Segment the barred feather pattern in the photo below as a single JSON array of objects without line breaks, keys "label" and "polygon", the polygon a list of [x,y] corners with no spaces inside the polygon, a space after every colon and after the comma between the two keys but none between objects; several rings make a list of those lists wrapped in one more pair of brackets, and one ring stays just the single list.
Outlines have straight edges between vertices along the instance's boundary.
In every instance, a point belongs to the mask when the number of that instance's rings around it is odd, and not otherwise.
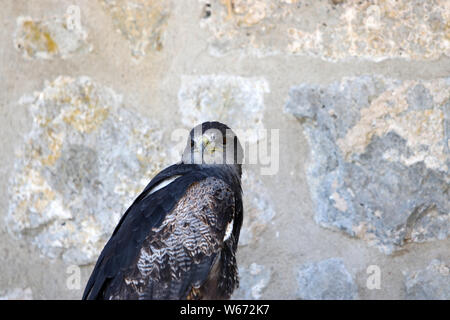
[{"label": "barred feather pattern", "polygon": [[[224,242],[225,233],[227,225],[232,222],[235,214],[235,197],[229,186],[221,180],[213,177],[209,177],[190,186],[183,197],[157,228],[153,228],[145,240],[138,256],[136,268],[124,277],[125,290],[136,292],[138,300],[148,298],[149,291],[153,298],[158,297],[170,299],[183,299],[192,297],[195,291],[195,298],[202,298],[206,294],[214,298],[228,298],[238,281],[235,254],[233,249],[234,237],[231,237]],[[218,290],[222,292],[202,292],[201,287],[211,279],[215,282],[214,289],[210,282],[207,290]],[[186,279],[190,279],[191,283],[186,286]],[[183,293],[183,287],[187,287],[188,291]]]}]

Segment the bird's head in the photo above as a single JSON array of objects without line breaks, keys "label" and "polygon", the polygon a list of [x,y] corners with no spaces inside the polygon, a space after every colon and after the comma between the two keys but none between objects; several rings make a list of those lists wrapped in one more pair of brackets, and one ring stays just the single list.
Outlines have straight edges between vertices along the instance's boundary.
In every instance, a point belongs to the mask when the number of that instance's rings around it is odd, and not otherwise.
[{"label": "bird's head", "polygon": [[243,159],[243,149],[235,133],[226,125],[219,122],[214,121],[212,122],[205,122],[193,128],[189,135],[186,147],[183,153],[182,162],[188,164],[229,165],[237,167],[239,172],[241,172],[241,166]]}]

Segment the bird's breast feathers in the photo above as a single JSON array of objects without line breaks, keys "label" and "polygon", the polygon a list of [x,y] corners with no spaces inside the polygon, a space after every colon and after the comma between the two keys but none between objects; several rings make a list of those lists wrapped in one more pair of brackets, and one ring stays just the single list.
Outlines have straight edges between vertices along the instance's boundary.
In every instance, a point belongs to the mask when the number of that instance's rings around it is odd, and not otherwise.
[{"label": "bird's breast feathers", "polygon": [[[227,253],[222,253],[226,241],[230,241],[231,234],[235,213],[235,196],[230,187],[223,181],[215,177],[209,177],[200,181],[192,183],[170,213],[167,214],[161,224],[152,228],[140,248],[135,267],[130,269],[124,276],[124,280],[119,291],[113,296],[120,297],[120,292],[135,292],[138,298],[146,298],[149,292],[152,292],[152,298],[172,299],[193,297],[192,292],[197,292],[194,296],[198,298],[203,298],[212,292],[204,292],[202,286],[208,285],[208,281],[222,279],[222,275],[210,273],[224,272],[223,261],[218,257],[234,262],[234,257],[227,257]],[[226,293],[213,292],[213,297],[226,297]],[[173,178],[162,181],[164,185],[168,181],[177,181]],[[231,279],[237,279],[237,275],[230,274]],[[149,193],[155,192],[153,188]]]}]

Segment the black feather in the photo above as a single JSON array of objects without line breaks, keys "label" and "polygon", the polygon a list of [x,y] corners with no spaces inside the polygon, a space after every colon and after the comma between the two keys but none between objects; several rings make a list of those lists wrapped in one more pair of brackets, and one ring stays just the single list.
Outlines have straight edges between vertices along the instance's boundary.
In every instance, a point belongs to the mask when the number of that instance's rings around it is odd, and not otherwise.
[{"label": "black feather", "polygon": [[[237,204],[242,212],[240,179],[224,167],[186,164],[177,164],[167,168],[154,177],[144,190],[123,215],[100,255],[85,289],[82,299],[101,299],[107,297],[117,288],[123,285],[123,274],[134,266],[143,243],[153,228],[158,228],[166,216],[174,207],[192,184],[210,177],[218,178],[231,187],[236,197]],[[211,267],[213,256],[204,258],[180,284],[175,285],[172,291],[187,292],[189,286],[205,278],[207,273]],[[152,296],[159,292],[163,296],[167,296],[168,288],[164,283],[160,283],[149,288],[150,292],[145,293],[144,297]],[[182,175],[175,182],[149,195],[152,188],[162,181],[175,175]],[[235,220],[235,226],[233,232],[239,232],[242,221],[242,216],[239,220]],[[160,276],[170,278],[170,274],[161,274]],[[236,240],[240,233],[235,234]]]}]

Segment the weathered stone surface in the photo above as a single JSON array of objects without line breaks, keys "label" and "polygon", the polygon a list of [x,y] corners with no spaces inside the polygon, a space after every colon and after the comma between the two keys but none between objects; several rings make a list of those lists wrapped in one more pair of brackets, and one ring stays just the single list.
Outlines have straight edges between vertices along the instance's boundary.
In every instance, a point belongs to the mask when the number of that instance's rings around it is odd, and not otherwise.
[{"label": "weathered stone surface", "polygon": [[33,297],[32,290],[29,288],[24,289],[20,288],[16,288],[12,289],[0,291],[0,300],[33,300]]},{"label": "weathered stone surface", "polygon": [[40,20],[22,16],[17,18],[17,28],[14,41],[16,49],[20,51],[25,58],[32,58],[51,59],[56,57],[65,58],[70,57],[71,55],[89,52],[92,48],[87,39],[87,31],[81,26],[80,9],[76,6],[70,6],[63,17],[55,17],[50,19]]},{"label": "weathered stone surface", "polygon": [[439,79],[427,81],[413,80],[401,81],[372,76],[345,79],[327,86],[303,85],[291,89],[285,109],[301,120],[310,143],[311,161],[307,174],[312,196],[316,207],[316,221],[323,226],[338,228],[353,236],[365,239],[386,253],[390,253],[408,241],[419,242],[446,238],[450,230],[449,173],[450,79]]},{"label": "weathered stone surface", "polygon": [[426,299],[435,300],[450,300],[450,264],[434,259],[426,269],[410,273],[406,273],[405,277],[406,295],[406,299],[417,299],[422,300]]},{"label": "weathered stone surface", "polygon": [[[204,121],[216,120],[225,123],[231,128],[236,131],[240,130],[247,131],[250,127],[254,133],[264,129],[263,121],[264,109],[264,95],[269,92],[269,87],[267,81],[262,78],[250,78],[228,75],[204,75],[202,76],[183,76],[181,87],[178,93],[179,108],[181,113],[181,118],[184,124],[190,128]],[[244,138],[240,136],[240,140],[255,142],[256,138],[252,134]]]},{"label": "weathered stone surface", "polygon": [[199,0],[204,7],[204,13],[200,24],[209,31],[210,54],[222,55],[235,50],[257,55],[268,55],[282,53],[309,55],[333,61],[354,57],[378,61],[387,58],[402,58],[422,60],[436,59],[443,55],[450,56],[450,42],[448,26],[450,20],[448,0],[435,0],[424,2],[420,0],[382,1],[358,0],[334,1],[324,0],[320,1],[314,0],[301,1],[295,0],[276,1],[272,0]]},{"label": "weathered stone surface", "polygon": [[86,77],[75,78],[60,77],[47,84],[42,91],[21,101],[29,108],[33,119],[32,131],[26,136],[24,145],[18,154],[11,183],[9,211],[6,220],[9,231],[13,234],[27,239],[40,249],[43,254],[53,258],[60,256],[68,263],[85,264],[95,262],[96,258],[122,214],[157,171],[168,164],[161,143],[162,133],[154,123],[123,107],[121,96]]},{"label": "weathered stone surface", "polygon": [[165,30],[167,26],[167,22],[171,11],[171,0],[99,0],[102,5],[111,16],[116,29],[128,40],[132,56],[137,59],[142,57],[151,51],[160,51],[163,47]]},{"label": "weathered stone surface", "polygon": [[243,199],[244,207],[244,219],[239,240],[239,246],[245,246],[251,243],[256,243],[266,229],[269,223],[271,223],[275,216],[275,212],[273,208],[272,201],[270,197],[270,193],[257,176],[252,172],[249,173],[244,170],[242,180],[242,187],[244,191]]},{"label": "weathered stone surface", "polygon": [[357,287],[351,275],[346,269],[342,259],[338,258],[329,259],[314,263],[308,263],[301,266],[298,272],[298,298],[306,300],[349,300],[358,299],[358,294]]},{"label": "weathered stone surface", "polygon": [[248,267],[239,267],[239,273],[240,281],[239,288],[233,293],[232,299],[240,299],[251,300],[260,299],[264,289],[266,288],[270,281],[271,275],[271,270],[267,267],[254,263],[253,263]]}]

